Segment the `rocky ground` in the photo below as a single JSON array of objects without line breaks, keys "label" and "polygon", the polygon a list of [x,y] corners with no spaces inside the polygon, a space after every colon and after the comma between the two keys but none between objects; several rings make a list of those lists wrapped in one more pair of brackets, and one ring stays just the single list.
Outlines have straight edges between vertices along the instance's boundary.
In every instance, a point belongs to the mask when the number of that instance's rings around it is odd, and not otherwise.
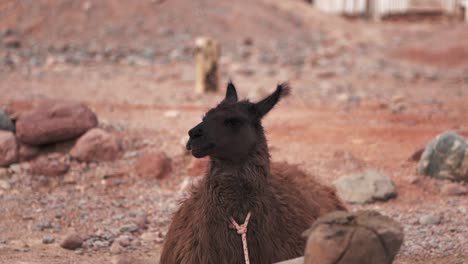
[{"label": "rocky ground", "polygon": [[[326,16],[299,1],[262,0],[251,3],[245,0],[233,1],[130,1],[61,1],[39,0],[32,4],[28,1],[6,1],[0,5],[0,105],[13,117],[20,116],[45,99],[82,101],[98,116],[100,129],[111,134],[120,141],[119,157],[110,161],[82,161],[70,152],[75,141],[41,147],[39,158],[58,154],[67,168],[56,177],[37,172],[37,160],[21,162],[0,170],[0,263],[106,263],[126,260],[130,263],[156,263],[172,214],[199,172],[184,147],[187,131],[197,123],[205,111],[216,104],[223,97],[223,91],[205,95],[194,95],[194,38],[206,34],[216,37],[222,45],[220,75],[222,85],[230,78],[235,81],[241,96],[255,100],[273,90],[277,82],[289,80],[293,89],[292,95],[279,105],[264,121],[273,160],[292,162],[329,185],[341,176],[361,173],[370,169],[386,175],[394,182],[396,197],[368,204],[348,204],[351,210],[374,209],[401,222],[405,231],[405,241],[395,263],[468,263],[468,203],[465,186],[416,174],[417,163],[410,157],[440,133],[451,130],[468,137],[467,111],[468,89],[468,27],[448,18],[417,21],[370,22]],[[143,156],[162,152],[168,157],[172,168],[157,178],[147,176]],[[60,246],[71,233],[72,242],[84,242],[77,250],[67,250]]]}]

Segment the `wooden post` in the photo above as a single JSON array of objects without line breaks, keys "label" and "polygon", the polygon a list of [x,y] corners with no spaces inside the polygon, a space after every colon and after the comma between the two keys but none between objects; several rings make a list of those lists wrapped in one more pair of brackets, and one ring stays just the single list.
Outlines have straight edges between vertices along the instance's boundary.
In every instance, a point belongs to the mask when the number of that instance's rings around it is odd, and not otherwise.
[{"label": "wooden post", "polygon": [[468,24],[468,0],[464,0],[463,2],[462,0],[462,7],[464,10],[464,18],[465,22],[467,22]]},{"label": "wooden post", "polygon": [[208,91],[216,91],[218,87],[218,61],[220,54],[220,47],[218,43],[213,39],[204,37],[196,38],[196,93],[200,94],[204,93]]}]

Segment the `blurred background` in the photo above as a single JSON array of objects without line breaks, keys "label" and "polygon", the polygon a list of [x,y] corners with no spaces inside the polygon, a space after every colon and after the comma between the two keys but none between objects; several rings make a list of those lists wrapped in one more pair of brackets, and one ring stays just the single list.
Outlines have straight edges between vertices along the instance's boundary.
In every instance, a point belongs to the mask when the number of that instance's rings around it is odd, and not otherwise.
[{"label": "blurred background", "polygon": [[[466,263],[468,248],[468,226],[467,174],[455,173],[449,176],[425,171],[420,159],[426,145],[443,132],[453,131],[461,138],[468,136],[468,27],[467,2],[460,0],[259,0],[255,1],[241,0],[0,0],[0,154],[0,249],[0,263],[119,263],[157,263],[170,218],[189,188],[203,176],[207,161],[194,159],[185,149],[187,131],[199,122],[206,111],[222,100],[228,79],[234,80],[241,97],[256,101],[273,91],[278,82],[289,81],[293,93],[272,111],[264,121],[273,161],[284,161],[295,164],[328,185],[345,176],[369,171],[391,179],[395,188],[392,194],[381,198],[349,203],[350,210],[375,209],[401,222],[405,229],[405,242],[395,263]],[[204,56],[209,48],[196,44],[208,39],[218,49],[212,57]],[[461,155],[456,170],[468,170],[468,154]],[[64,243],[67,239],[78,240],[79,246],[69,251]],[[205,83],[207,71],[217,77]],[[207,70],[205,62],[216,66]]]}]

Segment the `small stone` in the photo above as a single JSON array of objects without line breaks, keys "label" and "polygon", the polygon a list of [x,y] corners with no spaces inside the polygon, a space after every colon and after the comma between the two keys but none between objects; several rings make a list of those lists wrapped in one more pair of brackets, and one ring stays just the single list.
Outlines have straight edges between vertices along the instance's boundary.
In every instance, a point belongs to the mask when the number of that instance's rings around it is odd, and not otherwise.
[{"label": "small stone", "polygon": [[142,229],[147,229],[148,227],[149,222],[147,216],[145,215],[140,215],[136,217],[135,222],[141,230]]},{"label": "small stone", "polygon": [[419,218],[419,223],[423,225],[433,225],[440,224],[441,220],[441,217],[438,215],[434,215],[428,214],[430,215],[424,215]]},{"label": "small stone", "polygon": [[361,174],[350,175],[341,177],[333,183],[336,187],[338,196],[345,201],[352,203],[370,203],[378,200],[385,201],[397,195],[395,185],[390,177],[380,172],[371,170]]},{"label": "small stone", "polygon": [[16,162],[18,158],[18,146],[17,141],[15,136],[12,132],[8,131],[0,130],[0,167],[5,167],[10,165]]},{"label": "small stone", "polygon": [[157,236],[153,233],[149,232],[144,232],[146,233],[143,233],[140,237],[143,241],[147,243],[152,242],[156,241],[155,240],[155,236]]},{"label": "small stone", "polygon": [[11,186],[9,182],[5,180],[0,180],[0,189],[7,190],[11,189]]},{"label": "small stone", "polygon": [[125,235],[123,235],[119,237],[114,240],[114,243],[119,243],[122,247],[126,247],[130,246],[131,243],[133,239],[131,236]]},{"label": "small stone", "polygon": [[12,240],[11,242],[10,240],[8,244],[13,250],[21,252],[25,252],[29,251],[29,244],[22,240]]},{"label": "small stone", "polygon": [[12,164],[11,166],[10,164],[9,171],[14,174],[19,174],[23,172],[25,168],[24,167],[22,164]]},{"label": "small stone", "polygon": [[155,49],[150,47],[145,47],[141,53],[141,54],[143,58],[149,61],[153,61],[155,59],[156,53]]},{"label": "small stone", "polygon": [[468,187],[457,183],[447,183],[441,187],[441,194],[449,196],[459,196],[464,195],[468,193]]},{"label": "small stone", "polygon": [[118,214],[111,217],[113,218],[111,219],[116,220],[121,220],[126,217],[125,216],[124,214]]},{"label": "small stone", "polygon": [[113,254],[120,254],[122,251],[122,246],[118,243],[114,242],[114,244],[113,242],[110,248],[110,252]]},{"label": "small stone", "polygon": [[171,160],[163,153],[147,153],[140,158],[135,165],[135,169],[138,175],[142,177],[149,178],[153,178],[162,179],[166,177],[170,173],[172,169]]},{"label": "small stone", "polygon": [[127,224],[129,225],[125,225],[120,228],[120,232],[124,233],[127,232],[132,233],[130,232],[135,232],[139,230],[139,226],[135,224]]},{"label": "small stone", "polygon": [[92,243],[92,244],[94,248],[104,248],[109,247],[109,241],[101,240],[97,240]]},{"label": "small stone", "polygon": [[82,247],[84,240],[79,234],[75,233],[67,235],[60,245],[63,248],[71,250],[74,250],[79,248]]},{"label": "small stone", "polygon": [[19,143],[19,152],[18,150],[19,161],[28,161],[36,157],[39,153],[39,147],[35,146],[27,145],[28,144]]},{"label": "small stone", "polygon": [[43,237],[42,242],[44,244],[51,244],[55,242],[55,237],[51,235],[47,235]]},{"label": "small stone", "polygon": [[33,230],[39,231],[43,231],[47,229],[52,229],[53,227],[51,223],[49,222],[41,222],[43,223],[38,223],[33,226]]},{"label": "small stone", "polygon": [[112,263],[115,264],[140,264],[144,263],[140,260],[134,257],[130,256],[122,256],[118,258],[113,260]]},{"label": "small stone", "polygon": [[3,44],[8,48],[20,48],[21,46],[21,42],[18,36],[14,34],[12,34],[3,38]]},{"label": "small stone", "polygon": [[176,110],[168,110],[170,111],[166,111],[162,114],[166,117],[171,118],[176,118],[180,116],[180,112]]},{"label": "small stone", "polygon": [[57,176],[63,175],[69,170],[70,166],[68,157],[64,156],[59,153],[52,153],[45,156],[41,156],[31,162],[31,172],[36,175],[43,175],[52,177]]},{"label": "small stone", "polygon": [[136,240],[132,240],[131,243],[130,247],[133,248],[137,248],[141,246],[141,242],[140,241],[135,239]]},{"label": "small stone", "polygon": [[415,175],[412,175],[408,177],[408,182],[411,184],[415,184],[419,182],[419,177]]}]

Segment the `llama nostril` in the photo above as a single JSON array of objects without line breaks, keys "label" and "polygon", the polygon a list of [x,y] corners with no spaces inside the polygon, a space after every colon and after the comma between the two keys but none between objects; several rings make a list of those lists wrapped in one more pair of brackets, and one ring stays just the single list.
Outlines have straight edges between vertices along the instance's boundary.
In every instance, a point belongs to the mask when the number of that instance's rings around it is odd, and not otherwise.
[{"label": "llama nostril", "polygon": [[201,128],[196,127],[192,129],[191,129],[188,134],[189,134],[190,138],[194,139],[202,136],[203,134],[203,132]]}]

